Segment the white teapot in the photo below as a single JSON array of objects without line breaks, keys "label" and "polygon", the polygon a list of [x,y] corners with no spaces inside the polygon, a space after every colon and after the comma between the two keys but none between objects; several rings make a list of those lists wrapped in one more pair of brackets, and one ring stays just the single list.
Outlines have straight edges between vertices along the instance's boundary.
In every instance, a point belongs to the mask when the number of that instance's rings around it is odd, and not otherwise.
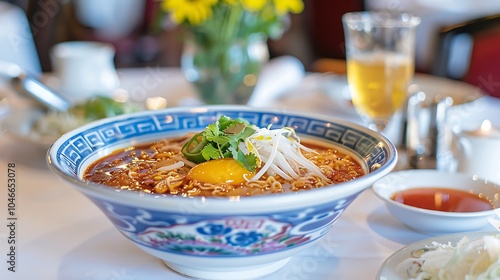
[{"label": "white teapot", "polygon": [[486,120],[482,124],[480,128],[473,130],[465,130],[453,132],[454,142],[456,150],[455,151],[456,168],[458,172],[476,175],[480,178],[487,179],[500,185],[500,130],[493,128],[490,121]]},{"label": "white teapot", "polygon": [[83,101],[95,95],[108,96],[118,87],[119,82],[116,70],[113,61],[115,53],[115,49],[112,45],[105,43],[82,41],[73,41],[60,43],[54,46],[51,52],[52,62],[55,74],[59,79],[59,86],[58,91],[70,100],[74,102],[78,102]]}]

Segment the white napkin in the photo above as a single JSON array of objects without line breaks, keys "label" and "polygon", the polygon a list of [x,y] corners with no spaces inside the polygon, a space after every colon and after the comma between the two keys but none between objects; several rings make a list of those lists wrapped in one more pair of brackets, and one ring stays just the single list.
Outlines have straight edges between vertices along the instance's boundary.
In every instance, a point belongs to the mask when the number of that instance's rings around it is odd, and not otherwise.
[{"label": "white napkin", "polygon": [[254,107],[264,107],[269,106],[270,103],[282,94],[292,89],[300,84],[305,76],[305,72],[303,64],[296,58],[291,56],[281,56],[270,60],[268,64],[264,67],[260,75],[252,95],[247,104],[248,105]]}]

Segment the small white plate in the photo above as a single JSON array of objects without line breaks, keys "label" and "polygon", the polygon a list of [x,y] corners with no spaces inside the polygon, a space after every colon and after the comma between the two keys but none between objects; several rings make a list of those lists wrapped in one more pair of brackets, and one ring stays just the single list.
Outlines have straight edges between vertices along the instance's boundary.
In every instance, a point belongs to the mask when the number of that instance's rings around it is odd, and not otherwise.
[{"label": "small white plate", "polygon": [[3,121],[2,126],[2,131],[18,139],[38,146],[42,148],[47,148],[59,138],[59,136],[56,137],[40,135],[33,130],[33,126],[36,120],[43,116],[44,112],[40,110],[32,108],[22,108],[24,109],[13,110],[7,115]]},{"label": "small white plate", "polygon": [[415,74],[415,75],[410,87],[410,92],[422,91],[432,95],[449,96],[454,99],[455,104],[462,104],[471,102],[485,95],[481,89],[473,85],[464,82],[426,74],[419,74]]},{"label": "small white plate", "polygon": [[394,253],[385,260],[378,272],[376,279],[381,280],[404,280],[409,279],[400,271],[398,271],[398,266],[405,260],[412,257],[412,252],[416,250],[422,249],[432,245],[433,242],[437,242],[443,244],[448,244],[449,241],[453,246],[464,237],[470,238],[471,240],[478,239],[485,235],[489,234],[498,233],[494,231],[492,232],[478,232],[460,233],[438,236],[422,240],[411,244],[402,248]]},{"label": "small white plate", "polygon": [[[81,120],[76,118],[72,118],[65,121],[65,118],[69,118],[71,114],[65,115],[66,114],[59,115],[48,113],[40,108],[28,100],[17,101],[9,110],[1,122],[1,131],[8,135],[13,137],[18,140],[47,149],[60,137],[66,132],[78,127],[90,121]],[[149,97],[146,101],[152,100],[150,109],[162,109],[161,99],[161,97]],[[43,128],[37,129],[37,122],[43,118],[49,128]],[[148,103],[144,105],[137,103],[138,108],[148,107]],[[153,99],[158,98],[158,100]]]}]

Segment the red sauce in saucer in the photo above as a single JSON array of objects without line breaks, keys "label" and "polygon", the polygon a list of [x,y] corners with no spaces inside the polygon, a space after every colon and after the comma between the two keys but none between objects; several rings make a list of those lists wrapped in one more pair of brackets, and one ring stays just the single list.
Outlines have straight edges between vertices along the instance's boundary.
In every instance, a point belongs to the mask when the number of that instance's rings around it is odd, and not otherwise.
[{"label": "red sauce in saucer", "polygon": [[493,208],[490,202],[476,194],[473,194],[465,191],[452,189],[433,187],[427,188],[413,188],[394,193],[391,197],[392,200],[411,206],[431,210],[450,212],[475,212],[488,210],[492,210]]}]

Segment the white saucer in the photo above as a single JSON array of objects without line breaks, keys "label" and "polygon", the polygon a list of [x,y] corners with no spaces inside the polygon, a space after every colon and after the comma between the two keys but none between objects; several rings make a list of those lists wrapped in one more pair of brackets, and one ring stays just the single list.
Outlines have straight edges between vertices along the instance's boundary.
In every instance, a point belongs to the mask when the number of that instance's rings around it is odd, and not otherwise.
[{"label": "white saucer", "polygon": [[38,134],[33,128],[35,121],[44,115],[43,111],[32,108],[25,108],[21,109],[13,110],[4,118],[2,125],[2,129],[6,134],[16,138],[22,141],[38,146],[42,148],[48,148],[61,135],[55,136],[46,136]]},{"label": "white saucer", "polygon": [[433,242],[437,242],[443,244],[448,244],[449,242],[454,245],[461,239],[466,236],[472,240],[480,238],[485,235],[499,232],[471,232],[469,233],[461,233],[446,235],[438,236],[422,240],[411,244],[397,251],[386,259],[379,270],[376,278],[374,279],[381,280],[404,280],[408,279],[402,272],[403,269],[398,267],[401,263],[407,259],[412,257],[412,252],[421,249],[431,246]]}]

